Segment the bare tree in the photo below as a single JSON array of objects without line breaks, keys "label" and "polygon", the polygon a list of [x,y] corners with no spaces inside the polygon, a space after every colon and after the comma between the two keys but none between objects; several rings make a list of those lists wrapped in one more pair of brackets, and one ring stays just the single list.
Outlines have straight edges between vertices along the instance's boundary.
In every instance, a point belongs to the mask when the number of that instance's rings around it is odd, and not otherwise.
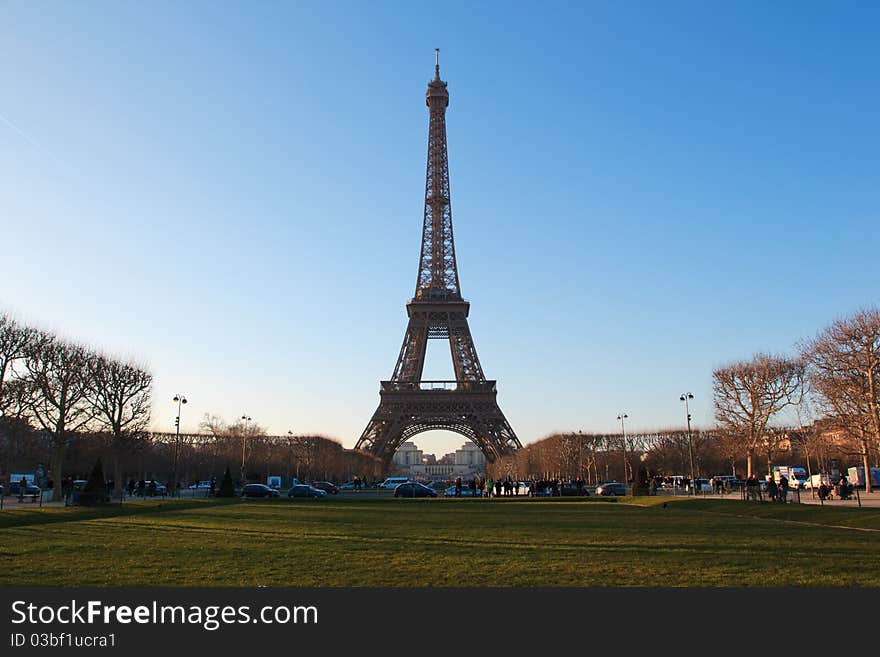
[{"label": "bare tree", "polygon": [[152,375],[145,370],[134,365],[103,356],[99,356],[88,360],[91,387],[90,399],[93,405],[98,425],[107,430],[111,436],[111,449],[114,460],[114,485],[117,492],[122,490],[121,464],[120,457],[147,426],[150,420]]},{"label": "bare tree", "polygon": [[768,425],[773,417],[788,406],[799,402],[803,395],[804,365],[802,360],[757,353],[750,361],[738,362],[716,369],[713,373],[713,384],[716,421],[730,434],[740,438],[747,458],[747,475],[753,475],[753,454],[764,438]]},{"label": "bare tree", "polygon": [[774,458],[779,453],[785,450],[791,443],[792,430],[787,427],[774,427],[768,426],[762,435],[759,441],[759,445],[761,452],[766,456],[767,475],[772,475]]},{"label": "bare tree", "polygon": [[91,389],[90,362],[95,356],[85,348],[43,335],[41,339],[28,347],[24,361],[28,375],[29,387],[28,411],[34,420],[52,436],[53,450],[51,470],[55,483],[53,497],[56,501],[61,499],[61,483],[65,444],[68,434],[84,427],[95,417],[95,408],[88,398]]},{"label": "bare tree", "polygon": [[15,403],[18,397],[16,387],[16,381],[12,380],[15,364],[25,359],[27,347],[40,338],[36,330],[21,325],[8,315],[0,312],[0,417],[10,413],[14,414],[16,408],[21,408]]},{"label": "bare tree", "polygon": [[847,432],[861,444],[867,491],[871,490],[869,455],[873,445],[875,449],[880,448],[880,311],[875,307],[861,310],[852,315],[834,322],[803,348],[810,365],[810,380],[825,409]]}]

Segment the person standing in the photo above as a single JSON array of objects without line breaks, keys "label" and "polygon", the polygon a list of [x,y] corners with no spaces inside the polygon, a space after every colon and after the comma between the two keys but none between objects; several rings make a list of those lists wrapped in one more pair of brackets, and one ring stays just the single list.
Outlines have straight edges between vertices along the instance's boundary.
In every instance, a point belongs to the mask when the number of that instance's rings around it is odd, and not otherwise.
[{"label": "person standing", "polygon": [[747,497],[748,500],[757,500],[757,490],[758,484],[756,476],[753,474],[748,476],[746,483]]},{"label": "person standing", "polygon": [[776,483],[772,477],[768,477],[767,484],[767,488],[768,496],[772,502],[776,502],[778,495],[778,487]]},{"label": "person standing", "polygon": [[778,486],[778,497],[780,502],[784,504],[787,503],[787,498],[789,489],[789,485],[788,478],[782,475]]},{"label": "person standing", "polygon": [[23,503],[27,485],[27,481],[23,475],[19,483],[19,494],[18,501]]}]

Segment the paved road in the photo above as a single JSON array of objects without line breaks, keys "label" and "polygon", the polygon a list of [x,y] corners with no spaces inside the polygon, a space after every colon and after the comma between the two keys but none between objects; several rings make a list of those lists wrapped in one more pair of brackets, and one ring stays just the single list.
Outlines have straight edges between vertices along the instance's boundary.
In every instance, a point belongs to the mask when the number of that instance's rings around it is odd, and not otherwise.
[{"label": "paved road", "polygon": [[[821,505],[833,507],[859,507],[861,502],[861,507],[866,508],[880,508],[880,491],[873,491],[867,494],[863,491],[859,491],[857,496],[855,492],[852,500],[827,500],[823,502],[819,500],[818,495],[814,495],[809,491],[801,491],[799,498],[797,492],[789,492],[789,501],[792,503],[797,503]],[[709,499],[739,500],[743,499],[739,492],[734,492],[721,495],[711,494],[706,494],[704,498]],[[682,494],[674,497],[684,497]],[[765,494],[765,499],[769,501]]]},{"label": "paved road", "polygon": [[[880,490],[867,493],[860,491],[858,497],[854,496],[853,500],[826,500],[823,506],[834,507],[858,507],[861,501],[861,508],[880,508]],[[342,499],[368,499],[387,498],[393,496],[393,491],[372,489],[361,491],[343,491],[331,497]],[[16,496],[5,496],[3,500],[3,510],[40,508],[40,504],[27,501],[19,503]],[[191,499],[195,497],[207,497],[199,491],[196,495],[191,495],[192,491],[182,491],[183,495],[179,498],[160,497],[152,498],[145,498],[160,501],[173,501],[179,499]],[[818,505],[823,504],[819,499],[808,491],[802,491],[800,497],[800,503]],[[705,499],[734,500],[742,500],[739,492],[720,495],[706,494]],[[47,493],[42,503],[42,507],[64,507],[64,502],[50,502]],[[140,501],[140,497],[126,498],[125,502]],[[793,503],[799,501],[796,493],[789,498]],[[684,494],[670,497],[686,497]],[[113,501],[118,504],[118,499]]]}]

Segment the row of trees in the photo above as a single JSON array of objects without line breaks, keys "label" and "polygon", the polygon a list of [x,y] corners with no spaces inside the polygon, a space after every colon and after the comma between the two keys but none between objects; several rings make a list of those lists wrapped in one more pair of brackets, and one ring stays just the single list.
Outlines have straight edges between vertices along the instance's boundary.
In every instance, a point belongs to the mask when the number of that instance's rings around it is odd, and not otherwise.
[{"label": "row of trees", "polygon": [[[513,472],[521,477],[582,478],[594,483],[610,477],[632,481],[640,469],[663,473],[688,473],[691,450],[699,473],[735,472],[741,462],[749,475],[757,471],[756,458],[766,459],[768,471],[777,453],[794,450],[824,470],[831,455],[848,459],[859,458],[867,472],[880,453],[880,311],[869,307],[832,323],[814,338],[802,343],[794,356],[762,354],[718,368],[712,373],[716,428],[689,433],[676,429],[627,434],[625,442],[620,434],[554,434],[523,449],[489,469],[494,476]],[[345,479],[357,474],[371,478],[381,476],[381,463],[367,454],[343,449],[338,442],[319,436],[267,436],[261,426],[240,422],[228,425],[216,416],[205,416],[198,434],[149,433],[152,376],[145,368],[95,351],[0,315],[0,472],[19,464],[24,453],[51,454],[51,475],[56,482],[63,478],[66,452],[74,446],[76,454],[99,455],[114,464],[114,481],[121,486],[125,474],[179,473],[187,480],[205,478],[239,463],[248,465],[243,477],[285,473],[287,477]]]},{"label": "row of trees", "polygon": [[500,460],[489,466],[489,475],[505,477],[509,474],[518,479],[544,479],[583,480],[591,486],[608,480],[629,481],[637,478],[639,467],[654,473],[680,474],[688,472],[690,448],[692,442],[700,471],[722,472],[729,469],[714,432],[693,431],[689,439],[687,431],[676,429],[647,432],[628,432],[624,440],[623,434],[575,433],[556,433],[523,447],[510,457]]},{"label": "row of trees", "polygon": [[750,360],[733,363],[713,371],[715,416],[719,426],[747,457],[747,473],[752,474],[754,456],[769,437],[782,434],[781,428],[788,423],[807,449],[816,432],[814,416],[819,413],[827,426],[833,427],[858,448],[856,454],[868,474],[872,455],[880,448],[880,311],[876,308],[866,308],[834,322],[815,337],[802,343],[795,356],[756,355]]},{"label": "row of trees", "polygon": [[784,456],[825,472],[835,460],[851,463],[858,458],[868,473],[871,464],[880,465],[880,310],[868,307],[834,322],[812,339],[800,344],[794,356],[758,354],[747,360],[731,363],[713,371],[713,395],[717,426],[707,430],[662,430],[622,434],[559,433],[528,445],[509,458],[490,465],[490,475],[544,478],[585,479],[589,484],[609,479],[636,480],[640,471],[663,474],[690,474],[690,453],[692,449],[698,477],[722,473],[757,473],[759,458],[769,474],[775,458]]},{"label": "row of trees", "polygon": [[[216,476],[228,466],[238,475],[238,463],[247,464],[243,477],[263,481],[263,475],[278,474],[310,480],[318,478],[341,479],[356,474],[373,478],[381,475],[381,463],[368,454],[343,449],[339,442],[320,436],[268,436],[262,426],[240,422],[228,424],[216,416],[205,416],[196,435],[149,432],[153,375],[143,367],[107,355],[20,322],[0,312],[0,473],[9,474],[13,468],[32,472],[49,458],[49,477],[60,484],[66,474],[85,475],[99,457],[114,467],[110,475],[118,491],[128,478],[163,478],[171,485]],[[53,496],[60,499],[61,485],[57,485]]]},{"label": "row of trees", "polygon": [[[743,475],[747,470],[747,460],[742,441],[738,436],[717,428],[693,430],[689,436],[685,429],[671,429],[627,434],[625,444],[620,434],[557,433],[530,444],[519,450],[511,457],[500,460],[488,467],[489,475],[494,477],[510,475],[518,479],[582,479],[590,485],[609,480],[632,481],[638,478],[640,469],[645,475],[690,475],[690,453],[692,444],[696,477],[709,477],[719,474]],[[769,427],[757,442],[754,452],[769,474],[774,463],[807,464],[812,472],[830,472],[835,462],[848,463],[860,450],[857,442],[846,438],[826,420],[820,420],[809,426],[801,428],[780,426]],[[880,455],[877,450],[871,450],[872,463],[877,463]]]},{"label": "row of trees", "polygon": [[[147,370],[133,363],[108,356],[40,329],[22,324],[7,314],[0,314],[0,421],[5,429],[5,435],[26,433],[28,428],[37,427],[47,439],[51,449],[51,470],[53,479],[60,482],[63,476],[65,449],[72,435],[85,431],[102,432],[108,436],[115,452],[122,450],[130,439],[144,430],[149,423],[152,376]],[[55,486],[54,498],[60,500],[60,486]],[[4,471],[12,464],[4,463]]]},{"label": "row of trees", "polygon": [[[265,482],[269,475],[283,476],[285,484],[295,477],[303,481],[325,480],[338,481],[350,480],[354,475],[373,480],[383,475],[383,465],[379,459],[360,451],[344,449],[338,441],[315,435],[268,436],[258,427],[244,429],[242,425],[233,425],[213,432],[177,433],[143,431],[127,436],[122,447],[107,431],[80,431],[67,434],[64,452],[64,472],[76,478],[86,478],[99,458],[106,463],[114,458],[119,467],[106,473],[118,491],[128,480],[157,479],[172,487],[176,479],[183,486],[213,477],[219,478],[228,466],[235,480],[240,480],[242,453],[246,458],[244,480]],[[46,432],[19,422],[0,431],[0,463],[13,463],[18,472],[35,472],[52,450],[52,439]]]},{"label": "row of trees", "polygon": [[[247,471],[244,476],[261,480],[270,475],[282,475],[289,479],[294,477],[304,481],[322,480],[343,481],[351,479],[354,475],[375,479],[383,474],[383,465],[379,459],[365,452],[343,448],[340,442],[320,435],[298,435],[291,432],[283,436],[268,435],[265,429],[254,423],[238,421],[229,425],[216,415],[206,415],[200,425],[200,433],[192,436],[183,436],[181,466],[184,473],[191,472],[190,464],[204,464],[207,459],[229,463],[243,462]],[[198,465],[194,471],[204,471],[203,465]]]}]

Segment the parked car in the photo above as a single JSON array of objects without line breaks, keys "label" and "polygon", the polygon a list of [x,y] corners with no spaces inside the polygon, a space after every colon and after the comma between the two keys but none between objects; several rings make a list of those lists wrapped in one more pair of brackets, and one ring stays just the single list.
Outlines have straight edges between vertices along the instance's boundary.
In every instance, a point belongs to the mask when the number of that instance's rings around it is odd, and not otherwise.
[{"label": "parked car", "polygon": [[[41,494],[41,489],[34,484],[28,483],[25,488],[24,496],[33,496]],[[12,482],[9,487],[9,496],[19,496],[21,487],[19,482]]]},{"label": "parked car", "polygon": [[[480,491],[478,490],[473,491],[464,483],[461,488],[460,497],[474,497],[479,495]],[[456,488],[454,484],[445,489],[443,493],[445,497],[456,497]]]},{"label": "parked car", "polygon": [[[150,480],[145,480],[143,491],[139,489],[136,490],[135,494],[146,496],[165,496],[167,493],[167,489],[165,485],[158,481]],[[151,487],[151,483],[155,483],[155,488]],[[76,482],[74,482],[74,487],[76,486]]]},{"label": "parked car", "polygon": [[199,490],[210,489],[211,485],[211,480],[201,480],[197,484],[193,484],[188,487],[191,490]]},{"label": "parked car", "polygon": [[352,490],[356,490],[354,481],[349,481],[344,483],[338,487],[341,490],[349,491]]},{"label": "parked car", "polygon": [[625,484],[618,482],[607,482],[599,485],[596,489],[596,494],[600,496],[625,496],[627,492],[627,488]]},{"label": "parked car", "polygon": [[564,482],[560,491],[561,496],[589,496],[589,492],[584,484],[579,489],[575,482]]},{"label": "parked car", "polygon": [[339,488],[334,484],[330,482],[324,481],[318,481],[311,484],[313,487],[323,491],[329,494],[339,494]]},{"label": "parked car", "polygon": [[709,480],[703,478],[695,479],[696,486],[695,487],[698,492],[703,493],[709,493],[713,492],[712,486]]},{"label": "parked car", "polygon": [[389,477],[377,486],[381,489],[385,489],[394,490],[399,484],[405,483],[409,481],[408,477]]},{"label": "parked car", "polygon": [[264,484],[253,483],[255,484],[246,484],[242,490],[241,497],[246,498],[253,498],[278,497],[280,492]]},{"label": "parked car", "polygon": [[745,484],[744,480],[736,476],[730,475],[715,475],[712,479],[722,480],[725,491],[738,490],[742,488]]},{"label": "parked car", "polygon": [[298,498],[298,497],[319,499],[326,497],[327,493],[324,491],[307,484],[296,484],[288,490],[287,495],[290,498]]},{"label": "parked car", "polygon": [[429,487],[417,482],[408,482],[398,485],[394,490],[394,497],[408,497],[413,498],[420,497],[437,497],[438,493],[436,491]]},{"label": "parked car", "polygon": [[689,477],[682,475],[668,475],[663,477],[660,487],[667,490],[682,490],[686,489],[689,483]]}]

